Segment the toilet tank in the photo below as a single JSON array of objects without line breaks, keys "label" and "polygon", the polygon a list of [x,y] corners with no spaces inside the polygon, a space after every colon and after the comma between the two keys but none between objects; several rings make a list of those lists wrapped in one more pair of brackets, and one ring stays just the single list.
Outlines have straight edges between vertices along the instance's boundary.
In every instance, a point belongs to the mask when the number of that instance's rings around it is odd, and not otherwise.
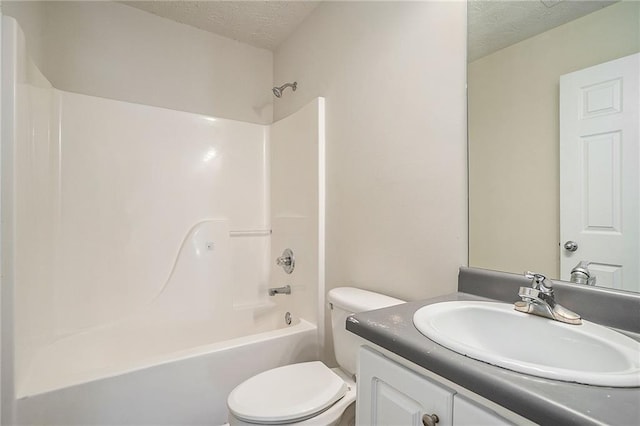
[{"label": "toilet tank", "polygon": [[351,375],[356,374],[358,347],[365,343],[365,340],[354,334],[346,330],[346,318],[351,314],[383,308],[403,303],[405,303],[405,301],[388,296],[373,292],[351,287],[339,287],[329,291],[327,298],[331,312],[332,336],[333,334],[334,351],[338,364],[343,370]]}]

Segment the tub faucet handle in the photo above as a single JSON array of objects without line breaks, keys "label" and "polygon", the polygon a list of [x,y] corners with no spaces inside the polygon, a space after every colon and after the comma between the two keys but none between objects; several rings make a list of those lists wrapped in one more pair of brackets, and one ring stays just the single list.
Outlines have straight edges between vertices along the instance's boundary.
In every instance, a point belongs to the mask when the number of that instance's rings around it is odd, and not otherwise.
[{"label": "tub faucet handle", "polygon": [[291,274],[295,267],[295,258],[292,250],[288,248],[283,251],[281,256],[276,259],[276,264],[282,267],[286,274]]}]

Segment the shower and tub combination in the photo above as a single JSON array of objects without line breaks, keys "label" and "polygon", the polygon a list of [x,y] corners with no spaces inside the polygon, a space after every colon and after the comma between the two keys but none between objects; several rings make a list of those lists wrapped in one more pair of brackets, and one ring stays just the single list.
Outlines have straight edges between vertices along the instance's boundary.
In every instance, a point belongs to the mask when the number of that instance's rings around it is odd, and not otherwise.
[{"label": "shower and tub combination", "polygon": [[[14,293],[13,315],[15,415],[18,424],[223,424],[227,416],[226,397],[236,385],[258,372],[286,364],[318,359],[322,332],[324,281],[324,188],[324,102],[320,97],[285,119],[267,126],[70,93],[55,89],[29,60],[21,30],[12,18],[3,17],[3,31],[3,236],[13,242],[3,248],[14,260],[4,272]],[[289,274],[275,264],[285,248],[295,250],[296,269]],[[272,89],[277,97],[288,87],[296,89],[297,82]]]}]

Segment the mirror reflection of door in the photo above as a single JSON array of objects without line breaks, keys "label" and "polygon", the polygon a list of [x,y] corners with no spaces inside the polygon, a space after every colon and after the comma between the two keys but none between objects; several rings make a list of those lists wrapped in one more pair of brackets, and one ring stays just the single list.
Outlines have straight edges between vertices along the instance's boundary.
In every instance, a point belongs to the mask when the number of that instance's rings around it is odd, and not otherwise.
[{"label": "mirror reflection of door", "polygon": [[640,249],[637,236],[640,231],[640,159],[639,136],[640,54],[636,54],[561,76],[560,81],[560,209],[561,279],[569,281],[572,269],[581,261],[589,261],[589,272],[596,277],[596,285],[640,292]]}]

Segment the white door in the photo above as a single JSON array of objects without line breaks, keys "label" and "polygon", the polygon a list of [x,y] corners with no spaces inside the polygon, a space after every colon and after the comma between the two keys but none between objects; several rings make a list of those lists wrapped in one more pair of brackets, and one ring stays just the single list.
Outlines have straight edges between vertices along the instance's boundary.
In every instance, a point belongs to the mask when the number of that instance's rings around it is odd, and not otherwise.
[{"label": "white door", "polygon": [[[640,291],[639,265],[640,261],[639,239],[640,223],[639,199],[640,195],[639,105],[640,99],[640,53],[561,76],[560,81],[560,199],[561,279],[569,281],[571,269],[581,260],[592,262],[588,269],[597,277],[596,285],[636,291]],[[578,245],[574,252],[563,246],[572,241]]]}]

